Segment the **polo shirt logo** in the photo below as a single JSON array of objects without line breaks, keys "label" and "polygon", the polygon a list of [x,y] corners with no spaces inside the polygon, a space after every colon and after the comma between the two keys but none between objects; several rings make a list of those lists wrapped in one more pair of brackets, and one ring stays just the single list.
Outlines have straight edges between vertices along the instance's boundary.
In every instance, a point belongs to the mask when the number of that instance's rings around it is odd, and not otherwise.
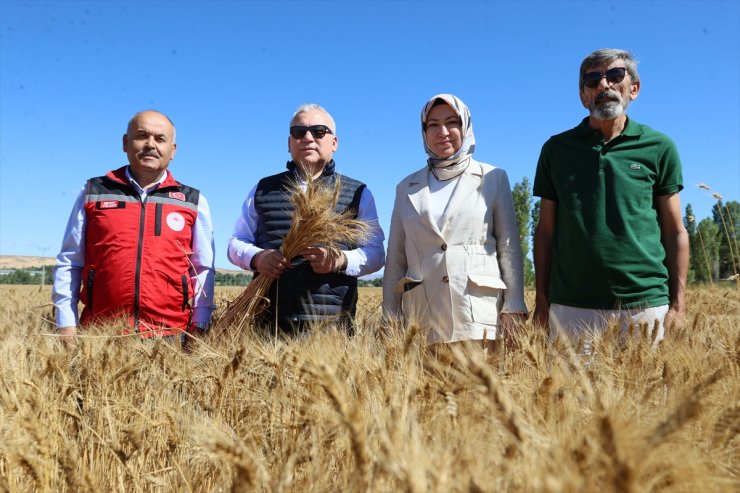
[{"label": "polo shirt logo", "polygon": [[641,168],[640,164],[635,163],[631,163],[629,168],[632,170],[637,170],[641,169]]}]

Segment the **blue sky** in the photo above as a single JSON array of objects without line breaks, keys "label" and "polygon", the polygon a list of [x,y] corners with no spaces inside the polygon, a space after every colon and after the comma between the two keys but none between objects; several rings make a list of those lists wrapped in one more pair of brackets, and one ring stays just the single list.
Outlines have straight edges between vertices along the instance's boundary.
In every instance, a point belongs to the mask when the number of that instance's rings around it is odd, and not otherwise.
[{"label": "blue sky", "polygon": [[178,180],[201,189],[212,206],[218,267],[232,268],[226,257],[226,245],[246,194],[260,177],[282,171],[287,160],[287,130],[290,117],[299,103],[316,102],[330,110],[338,125],[339,148],[335,156],[339,171],[366,182],[375,196],[382,225],[387,235],[396,183],[425,164],[418,114],[427,99],[440,91],[454,93],[470,106],[477,143],[475,158],[506,169],[513,184],[526,176],[532,182],[541,145],[550,136],[575,126],[586,114],[578,99],[577,72],[582,57],[597,48],[614,47],[632,50],[640,62],[642,93],[627,111],[632,118],[670,136],[677,143],[684,167],[683,205],[691,203],[698,218],[709,217],[714,198],[696,185],[704,182],[727,200],[740,200],[740,1],[498,2],[435,1],[385,2],[303,2],[169,1],[169,2],[0,1],[0,255],[56,255],[72,203],[86,179],[127,163],[120,142],[128,119],[139,110],[153,108],[167,113],[177,125],[178,154],[169,167]]}]

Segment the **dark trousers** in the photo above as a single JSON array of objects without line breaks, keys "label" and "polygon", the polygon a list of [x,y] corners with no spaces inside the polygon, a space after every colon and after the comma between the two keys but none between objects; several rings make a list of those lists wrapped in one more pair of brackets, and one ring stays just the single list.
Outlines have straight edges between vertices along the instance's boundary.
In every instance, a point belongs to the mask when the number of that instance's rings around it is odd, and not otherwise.
[{"label": "dark trousers", "polygon": [[[278,320],[278,335],[282,335],[288,337],[297,337],[306,336],[316,330],[324,330],[330,328],[336,328],[336,330],[346,332],[350,337],[354,335],[354,326],[353,321],[346,313],[342,316],[319,320],[292,320],[288,319]],[[261,317],[257,324],[266,332],[271,335],[275,335],[275,322],[274,317],[271,321],[268,317]]]}]

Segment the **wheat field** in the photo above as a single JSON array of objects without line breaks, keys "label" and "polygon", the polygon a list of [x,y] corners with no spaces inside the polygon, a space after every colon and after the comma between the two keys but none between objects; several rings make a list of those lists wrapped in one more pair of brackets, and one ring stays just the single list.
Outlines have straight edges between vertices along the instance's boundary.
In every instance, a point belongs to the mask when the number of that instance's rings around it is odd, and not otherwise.
[{"label": "wheat field", "polygon": [[[686,326],[672,331],[656,350],[639,333],[622,347],[609,332],[596,346],[597,357],[587,366],[565,345],[546,346],[531,325],[524,326],[519,348],[502,355],[485,355],[474,347],[462,352],[426,350],[418,327],[404,329],[379,322],[380,289],[362,289],[357,334],[353,339],[326,328],[300,340],[276,341],[252,331],[212,333],[187,355],[168,343],[117,336],[114,325],[86,332],[75,352],[64,351],[52,332],[49,290],[33,286],[2,286],[0,294],[0,491],[23,492],[230,492],[249,491],[306,492],[740,492],[740,292],[736,286],[691,288],[688,294],[689,312]],[[222,311],[242,288],[219,288],[216,301]]]}]

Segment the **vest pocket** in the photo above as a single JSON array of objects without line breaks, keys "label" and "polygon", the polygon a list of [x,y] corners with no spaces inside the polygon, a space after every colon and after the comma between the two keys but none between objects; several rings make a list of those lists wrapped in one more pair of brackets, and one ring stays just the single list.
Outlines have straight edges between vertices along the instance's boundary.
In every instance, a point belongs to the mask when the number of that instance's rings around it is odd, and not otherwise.
[{"label": "vest pocket", "polygon": [[95,269],[92,268],[88,270],[85,282],[86,296],[85,304],[88,309],[91,313],[93,309],[93,292],[95,273]]},{"label": "vest pocket", "polygon": [[181,275],[181,281],[183,301],[182,304],[182,310],[185,311],[188,306],[189,302],[189,296],[188,277],[185,275]]},{"label": "vest pocket", "polygon": [[154,234],[156,236],[161,236],[161,232],[162,214],[163,206],[161,203],[157,203],[155,207],[155,211]]}]

